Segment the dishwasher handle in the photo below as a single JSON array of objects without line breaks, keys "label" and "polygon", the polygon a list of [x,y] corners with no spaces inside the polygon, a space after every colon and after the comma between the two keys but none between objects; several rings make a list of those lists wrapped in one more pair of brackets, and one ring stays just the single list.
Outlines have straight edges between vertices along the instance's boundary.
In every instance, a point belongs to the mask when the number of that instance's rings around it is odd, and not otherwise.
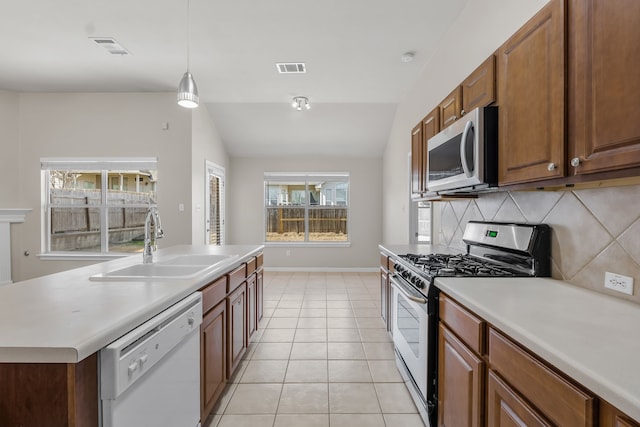
[{"label": "dishwasher handle", "polygon": [[106,347],[100,350],[100,385],[102,399],[115,399],[143,376],[166,355],[193,333],[197,333],[202,320],[202,296],[201,292],[195,292],[126,334]]}]

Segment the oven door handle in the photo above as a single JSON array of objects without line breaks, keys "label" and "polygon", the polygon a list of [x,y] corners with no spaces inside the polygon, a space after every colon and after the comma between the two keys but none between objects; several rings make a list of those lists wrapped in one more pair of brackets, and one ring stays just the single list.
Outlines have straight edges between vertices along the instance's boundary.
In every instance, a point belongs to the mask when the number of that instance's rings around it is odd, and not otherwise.
[{"label": "oven door handle", "polygon": [[416,297],[412,295],[410,295],[403,284],[397,280],[392,280],[398,290],[408,299],[416,303],[423,304],[427,304],[427,300],[423,298]]}]

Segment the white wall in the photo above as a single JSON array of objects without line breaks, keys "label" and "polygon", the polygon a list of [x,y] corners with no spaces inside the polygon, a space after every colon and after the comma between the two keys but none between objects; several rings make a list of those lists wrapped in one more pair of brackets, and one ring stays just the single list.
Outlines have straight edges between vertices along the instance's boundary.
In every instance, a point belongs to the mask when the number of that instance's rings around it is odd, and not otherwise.
[{"label": "white wall", "polygon": [[[381,195],[382,175],[380,158],[304,158],[280,159],[268,158],[231,158],[227,184],[227,223],[228,243],[243,244],[258,244],[264,242],[264,172],[350,172],[350,187],[349,234],[351,245],[347,247],[316,248],[295,246],[285,247],[265,247],[265,268],[308,268],[322,270],[375,269],[379,264],[379,253],[377,245],[381,242],[382,232],[382,202]],[[290,250],[290,256],[286,256],[286,250]]]},{"label": "white wall", "polygon": [[[15,177],[20,176],[19,163],[20,150],[19,149],[19,129],[18,125],[19,111],[19,97],[17,93],[0,91],[0,170],[3,177]],[[0,208],[7,208],[12,207],[19,208],[21,201],[19,183],[16,179],[0,179],[0,199],[2,203]]]},{"label": "white wall", "polygon": [[[19,141],[13,141],[8,145],[15,156],[13,167],[0,170],[0,182],[9,183],[19,189],[18,204],[0,193],[0,205],[4,206],[10,203],[33,209],[24,224],[17,225],[20,237],[12,245],[12,253],[18,256],[14,280],[22,280],[87,264],[89,262],[55,261],[42,261],[37,256],[41,247],[41,211],[40,158],[73,156],[88,157],[113,157],[132,156],[157,157],[159,174],[158,203],[166,235],[158,244],[165,246],[191,242],[191,163],[191,113],[177,106],[174,93],[46,93],[23,93],[18,96],[18,117]],[[185,211],[180,213],[177,206],[184,203]],[[162,130],[163,121],[169,124],[169,130]],[[32,254],[28,257],[22,255],[25,250]]]},{"label": "white wall", "polygon": [[478,66],[531,17],[549,1],[547,0],[469,0],[456,21],[440,43],[440,47],[428,62],[420,79],[407,96],[399,105],[385,152],[383,162],[384,184],[383,188],[384,216],[383,239],[388,244],[403,244],[409,242],[409,168],[407,157],[410,150],[410,130]]},{"label": "white wall", "polygon": [[207,160],[227,169],[228,157],[221,138],[215,125],[211,120],[206,105],[202,104],[196,109],[192,110],[192,223],[192,244],[205,244],[206,196],[205,190],[206,170],[205,164]]}]

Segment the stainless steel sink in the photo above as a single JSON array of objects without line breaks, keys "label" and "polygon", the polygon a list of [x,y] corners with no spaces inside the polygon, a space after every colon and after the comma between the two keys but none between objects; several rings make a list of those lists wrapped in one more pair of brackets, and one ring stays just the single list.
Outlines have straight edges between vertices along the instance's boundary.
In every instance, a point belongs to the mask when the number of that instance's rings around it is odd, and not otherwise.
[{"label": "stainless steel sink", "polygon": [[92,275],[89,279],[93,281],[121,281],[154,280],[187,279],[197,276],[206,270],[215,268],[217,265],[239,255],[182,255],[162,261],[146,264],[142,263],[104,273]]}]

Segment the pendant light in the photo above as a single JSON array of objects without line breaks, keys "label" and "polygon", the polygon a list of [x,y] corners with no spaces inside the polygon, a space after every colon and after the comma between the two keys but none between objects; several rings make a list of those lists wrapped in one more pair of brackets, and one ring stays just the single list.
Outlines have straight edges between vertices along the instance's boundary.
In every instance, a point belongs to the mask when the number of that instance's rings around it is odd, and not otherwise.
[{"label": "pendant light", "polygon": [[177,97],[177,101],[180,106],[187,108],[196,108],[199,104],[199,97],[195,81],[189,70],[190,58],[190,47],[189,32],[190,28],[189,24],[190,12],[190,0],[187,0],[187,70],[183,76],[179,84]]}]

